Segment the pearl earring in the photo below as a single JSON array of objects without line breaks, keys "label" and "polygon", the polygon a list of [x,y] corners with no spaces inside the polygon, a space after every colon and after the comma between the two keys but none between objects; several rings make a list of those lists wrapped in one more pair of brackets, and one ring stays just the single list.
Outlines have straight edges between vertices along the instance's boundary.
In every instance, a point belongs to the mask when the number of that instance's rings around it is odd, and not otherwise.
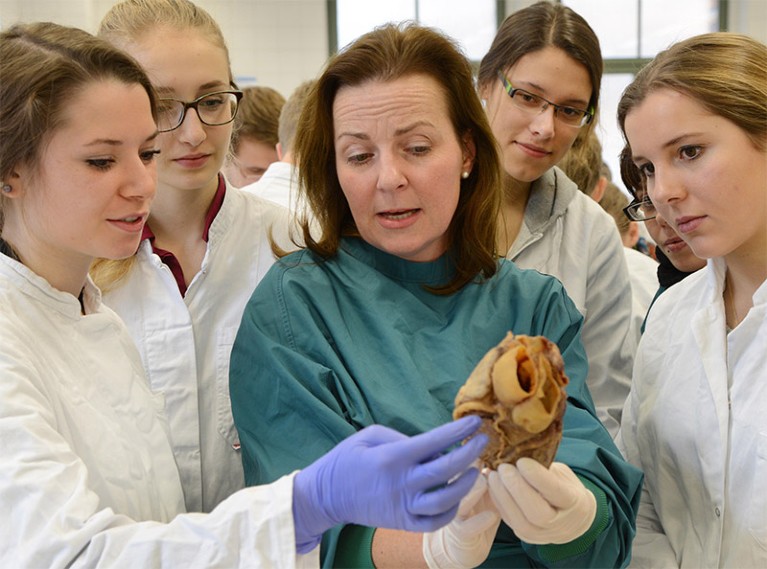
[{"label": "pearl earring", "polygon": [[469,171],[463,171],[461,175],[461,178],[464,179],[468,179],[469,175],[470,175]]},{"label": "pearl earring", "polygon": [[3,184],[2,188],[2,192],[5,193],[10,193],[12,190],[12,186],[8,184]]}]

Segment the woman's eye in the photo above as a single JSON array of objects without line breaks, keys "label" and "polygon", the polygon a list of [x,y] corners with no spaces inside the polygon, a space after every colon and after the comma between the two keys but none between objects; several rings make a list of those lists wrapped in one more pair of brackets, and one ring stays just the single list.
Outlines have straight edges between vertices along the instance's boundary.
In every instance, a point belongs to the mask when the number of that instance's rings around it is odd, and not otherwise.
[{"label": "woman's eye", "polygon": [[90,159],[86,160],[87,164],[97,169],[102,170],[106,170],[110,168],[113,164],[115,160],[108,158],[99,158],[97,159]]},{"label": "woman's eye", "polygon": [[154,160],[156,156],[160,154],[160,149],[151,149],[153,150],[144,151],[140,153],[140,157],[142,161],[146,162],[150,162]]},{"label": "woman's eye", "polygon": [[680,148],[679,153],[680,157],[685,160],[693,160],[701,154],[702,150],[700,146],[694,146],[684,146]]},{"label": "woman's eye", "polygon": [[430,147],[426,145],[418,145],[410,147],[410,152],[416,155],[421,155],[426,154],[430,151]]},{"label": "woman's eye", "polygon": [[562,112],[564,116],[571,117],[575,117],[579,115],[580,113],[581,112],[576,109],[571,107],[560,107],[560,112]]},{"label": "woman's eye", "polygon": [[347,158],[347,162],[354,165],[361,164],[365,162],[370,158],[371,154],[363,153],[357,154],[352,155]]},{"label": "woman's eye", "polygon": [[646,177],[651,177],[654,173],[654,167],[651,163],[647,163],[638,166],[639,171]]}]

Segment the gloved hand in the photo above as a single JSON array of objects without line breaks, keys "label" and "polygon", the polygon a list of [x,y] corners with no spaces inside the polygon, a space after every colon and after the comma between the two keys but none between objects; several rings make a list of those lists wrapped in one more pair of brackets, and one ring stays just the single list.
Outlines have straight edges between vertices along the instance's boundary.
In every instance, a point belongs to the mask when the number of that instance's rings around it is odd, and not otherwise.
[{"label": "gloved hand", "polygon": [[456,517],[449,524],[434,532],[423,534],[423,554],[428,566],[433,569],[470,569],[484,562],[489,554],[497,532],[501,519],[487,491],[487,482],[484,476],[480,475],[469,493],[461,502]]},{"label": "gloved hand", "polygon": [[449,522],[456,514],[460,500],[469,492],[479,471],[471,467],[488,441],[485,435],[475,436],[464,445],[442,454],[449,447],[473,434],[482,422],[477,416],[470,416],[413,437],[408,437],[394,430],[376,425],[366,428],[343,441],[325,455],[296,475],[293,490],[293,512],[298,553],[306,553],[317,545],[323,532],[338,524],[355,524],[422,532],[435,530]]},{"label": "gloved hand", "polygon": [[589,529],[596,515],[596,500],[592,492],[588,490],[567,465],[555,462],[548,469],[533,459],[521,458],[515,465],[501,464],[496,472],[490,472],[488,479],[490,494],[502,518],[521,540],[531,544],[561,544],[569,542],[581,536]]}]

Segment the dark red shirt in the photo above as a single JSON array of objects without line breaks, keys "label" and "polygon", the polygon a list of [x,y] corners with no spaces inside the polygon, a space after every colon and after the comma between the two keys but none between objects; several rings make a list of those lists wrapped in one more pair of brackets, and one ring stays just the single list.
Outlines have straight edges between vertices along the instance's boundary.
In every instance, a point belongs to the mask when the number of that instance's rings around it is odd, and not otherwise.
[{"label": "dark red shirt", "polygon": [[[155,236],[147,222],[143,228],[142,237],[142,241],[149,238],[153,253],[158,255],[164,264],[169,267],[175,279],[183,298],[187,289],[187,284],[180,263],[173,253],[155,246]],[[223,176],[219,174],[218,181],[218,186],[211,204],[206,214],[202,239],[208,243],[209,231],[210,227],[221,208],[223,203],[226,189],[226,184]]]}]

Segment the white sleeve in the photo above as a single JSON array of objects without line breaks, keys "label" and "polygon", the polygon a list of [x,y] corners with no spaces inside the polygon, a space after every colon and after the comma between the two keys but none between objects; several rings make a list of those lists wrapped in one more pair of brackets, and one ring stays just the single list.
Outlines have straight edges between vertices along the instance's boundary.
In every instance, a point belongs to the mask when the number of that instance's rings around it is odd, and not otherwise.
[{"label": "white sleeve", "polygon": [[[154,521],[136,521],[103,505],[97,489],[93,487],[94,465],[108,463],[109,457],[82,457],[75,452],[67,437],[71,426],[63,423],[54,411],[57,400],[54,393],[47,393],[45,385],[34,380],[39,376],[33,366],[20,363],[13,353],[5,352],[0,360],[0,445],[3,455],[0,464],[0,503],[3,507],[0,535],[0,567],[153,567],[166,566],[189,567],[263,567],[288,568],[319,567],[319,548],[304,556],[296,555],[292,510],[293,475],[284,477],[270,485],[244,489],[224,501],[210,514],[179,514],[165,523]],[[125,484],[124,493],[139,500],[152,493],[136,492],[129,472],[117,472],[113,479]],[[106,434],[113,424],[93,425]],[[178,500],[169,500],[168,512],[172,512]],[[153,503],[148,507],[163,511]]]},{"label": "white sleeve", "polygon": [[[630,568],[659,569],[678,567],[676,556],[670,541],[666,535],[655,509],[652,498],[644,483],[637,518],[637,533],[633,542]],[[618,448],[628,462],[643,470],[643,463],[638,441],[638,416],[642,401],[642,391],[643,385],[641,376],[643,372],[642,345],[640,344],[634,368],[634,381],[623,411],[622,423],[615,441]],[[643,341],[645,349],[653,349],[645,337]]]}]

